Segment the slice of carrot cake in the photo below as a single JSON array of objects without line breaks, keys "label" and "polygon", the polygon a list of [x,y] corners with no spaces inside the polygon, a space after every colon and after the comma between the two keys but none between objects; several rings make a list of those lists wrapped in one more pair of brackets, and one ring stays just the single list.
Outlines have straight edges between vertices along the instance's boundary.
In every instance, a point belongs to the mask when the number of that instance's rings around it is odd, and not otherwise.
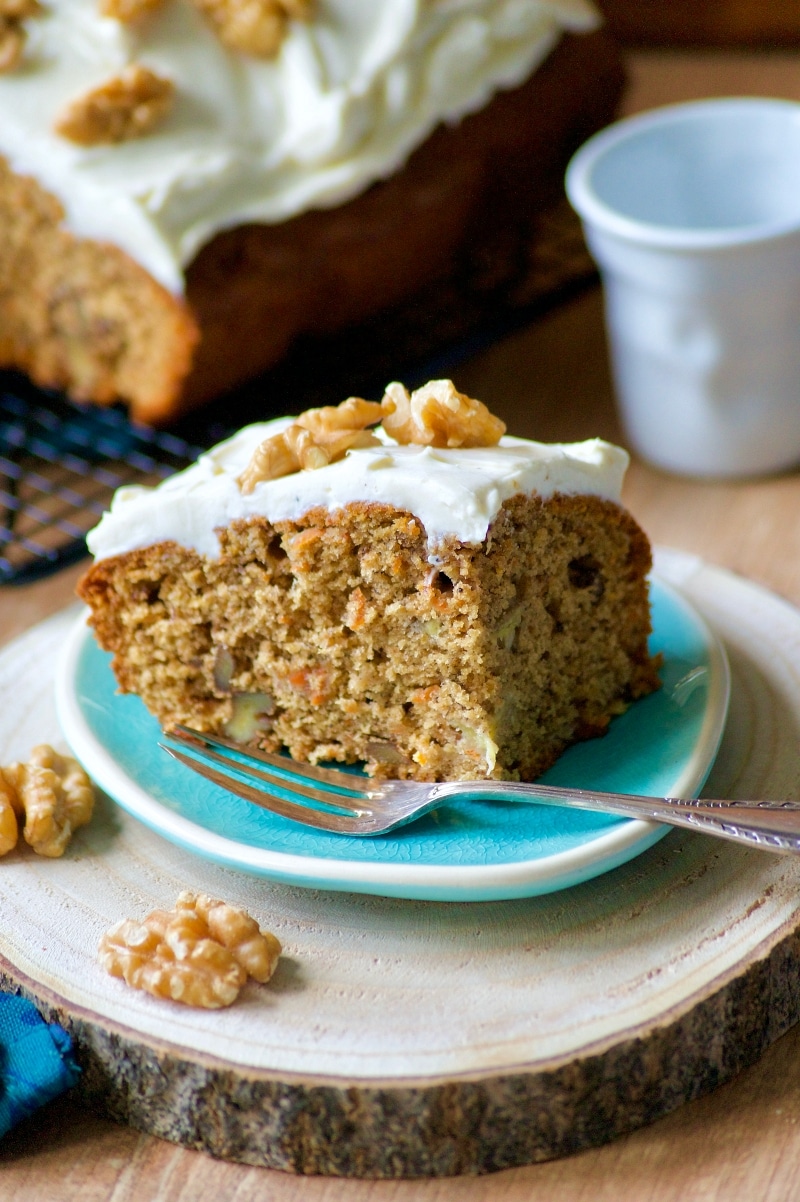
[{"label": "slice of carrot cake", "polygon": [[619,500],[628,455],[603,441],[547,445],[506,436],[502,422],[446,381],[434,381],[410,395],[401,384],[390,384],[380,404],[352,398],[341,405],[248,427],[157,488],[122,488],[88,542],[97,560],[78,586],[101,646],[114,653],[113,667],[122,691],[137,693],[164,725],[181,722],[308,760],[365,761],[368,773],[405,779],[536,778],[574,741],[603,733],[612,716],[659,684],[647,650],[649,541]]}]

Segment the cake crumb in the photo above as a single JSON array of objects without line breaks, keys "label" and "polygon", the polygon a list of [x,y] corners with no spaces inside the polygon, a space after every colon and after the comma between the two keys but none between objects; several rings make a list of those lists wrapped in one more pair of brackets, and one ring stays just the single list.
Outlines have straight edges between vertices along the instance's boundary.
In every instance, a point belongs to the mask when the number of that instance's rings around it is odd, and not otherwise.
[{"label": "cake crumb", "polygon": [[48,745],[43,744],[32,748],[28,762],[15,762],[0,769],[0,856],[9,853],[17,844],[21,825],[24,839],[37,854],[52,858],[62,857],[75,830],[89,822],[92,816],[94,804],[94,792],[88,776],[73,758],[61,755]]},{"label": "cake crumb", "polygon": [[185,891],[180,894],[172,911],[155,910],[143,920],[125,919],[104,934],[99,945],[100,962],[109,974],[122,979],[131,987],[196,1008],[215,1009],[226,1007],[235,1001],[248,977],[264,984],[272,977],[282,950],[280,943],[270,932],[260,929],[256,921],[245,911],[204,894]]},{"label": "cake crumb", "polygon": [[131,64],[118,75],[71,101],[56,120],[55,131],[66,139],[83,146],[120,143],[144,136],[165,119],[173,104],[175,88],[173,83],[140,64]]}]

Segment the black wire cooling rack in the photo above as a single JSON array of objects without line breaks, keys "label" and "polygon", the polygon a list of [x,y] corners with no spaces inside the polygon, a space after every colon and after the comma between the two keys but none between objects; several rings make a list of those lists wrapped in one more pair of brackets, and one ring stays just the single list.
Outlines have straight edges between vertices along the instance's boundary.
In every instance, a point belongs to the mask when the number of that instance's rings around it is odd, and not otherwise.
[{"label": "black wire cooling rack", "polygon": [[85,535],[99,520],[115,490],[124,485],[153,484],[190,464],[204,450],[244,423],[337,401],[354,394],[378,398],[389,379],[403,379],[410,387],[451,372],[456,364],[595,282],[596,272],[585,246],[577,220],[565,204],[536,219],[524,231],[504,231],[515,240],[512,256],[503,245],[484,244],[467,258],[452,281],[440,282],[412,303],[336,338],[306,339],[282,366],[237,392],[185,419],[171,430],[155,430],[131,423],[122,407],[102,408],[74,404],[59,394],[41,391],[16,374],[0,374],[0,583],[26,584],[86,555]]},{"label": "black wire cooling rack", "polygon": [[174,434],[131,424],[121,409],[104,409],[75,405],[56,394],[40,392],[19,377],[0,375],[0,582],[27,582],[85,555],[85,534],[97,523],[115,489],[127,484],[153,484],[192,462],[203,449]]}]

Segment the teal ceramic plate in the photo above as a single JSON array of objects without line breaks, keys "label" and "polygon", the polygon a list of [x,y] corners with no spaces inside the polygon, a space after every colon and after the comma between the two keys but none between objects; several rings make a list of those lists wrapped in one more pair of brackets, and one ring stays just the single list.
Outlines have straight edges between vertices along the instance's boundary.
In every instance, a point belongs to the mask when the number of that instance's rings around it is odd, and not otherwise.
[{"label": "teal ceramic plate", "polygon": [[[566,888],[605,872],[641,853],[666,833],[664,825],[536,804],[506,802],[458,802],[388,836],[366,839],[328,835],[272,815],[204,781],[158,749],[159,727],[137,697],[118,695],[107,654],[99,650],[83,618],[68,642],[59,670],[56,689],[59,720],[70,747],[103,790],[131,814],[173,842],[221,864],[295,885],[413,898],[462,901],[524,897]],[[695,610],[666,583],[654,579],[652,651],[663,653],[662,688],[613,721],[607,736],[572,747],[542,779],[546,782],[583,788],[656,795],[697,796],[712,765],[723,730],[729,694],[729,672],[723,649]]]}]

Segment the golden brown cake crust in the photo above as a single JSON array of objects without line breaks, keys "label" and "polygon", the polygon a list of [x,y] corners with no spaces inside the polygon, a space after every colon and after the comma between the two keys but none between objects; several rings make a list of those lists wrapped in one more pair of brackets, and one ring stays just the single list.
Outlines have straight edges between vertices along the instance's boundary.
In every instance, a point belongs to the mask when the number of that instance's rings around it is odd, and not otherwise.
[{"label": "golden brown cake crust", "polygon": [[523,87],[497,94],[487,107],[453,127],[441,126],[408,160],[403,170],[347,203],[330,210],[313,211],[276,226],[246,226],[217,236],[199,255],[187,273],[187,295],[203,335],[181,406],[208,400],[279,362],[300,333],[337,333],[399,303],[455,274],[464,255],[482,244],[487,230],[504,231],[504,251],[493,248],[493,272],[517,271],[520,247],[509,234],[524,220],[527,231],[532,214],[549,208],[563,198],[563,174],[570,154],[595,130],[613,118],[623,79],[618,52],[603,30],[588,35],[566,35]]},{"label": "golden brown cake crust", "polygon": [[188,374],[199,333],[195,320],[184,302],[156,283],[149,274],[117,247],[77,238],[62,227],[63,211],[60,203],[33,180],[14,174],[0,157],[0,341],[0,366],[21,368],[42,386],[67,389],[75,399],[107,403],[121,397],[135,398],[135,413],[142,417],[168,411]]},{"label": "golden brown cake crust", "polygon": [[114,653],[114,668],[122,691],[137,692],[164,725],[179,722],[275,749],[285,745],[297,759],[363,761],[374,774],[417,779],[536,778],[575,740],[604,732],[612,716],[659,685],[646,643],[650,628],[646,575],[651,562],[647,539],[625,509],[593,496],[557,496],[547,501],[518,495],[503,505],[483,545],[471,546],[449,539],[436,548],[437,567],[431,567],[425,530],[412,514],[383,505],[354,503],[334,512],[314,509],[298,522],[241,521],[220,532],[221,556],[212,560],[168,542],[96,563],[78,586],[101,645]]},{"label": "golden brown cake crust", "polygon": [[0,365],[21,368],[42,386],[63,388],[76,398],[104,403],[120,398],[128,401],[135,419],[155,424],[168,422],[190,407],[215,397],[276,364],[302,332],[334,333],[408,299],[454,272],[465,249],[479,242],[486,228],[508,230],[520,217],[549,207],[562,193],[563,170],[571,150],[613,115],[622,80],[617,52],[603,31],[579,36],[566,35],[525,86],[496,96],[487,108],[451,128],[441,128],[410,157],[405,169],[348,203],[330,210],[310,212],[275,226],[246,226],[217,236],[197,257],[188,270],[186,303],[168,293],[120,249],[71,236],[62,226],[62,206],[35,183],[0,166]]}]

